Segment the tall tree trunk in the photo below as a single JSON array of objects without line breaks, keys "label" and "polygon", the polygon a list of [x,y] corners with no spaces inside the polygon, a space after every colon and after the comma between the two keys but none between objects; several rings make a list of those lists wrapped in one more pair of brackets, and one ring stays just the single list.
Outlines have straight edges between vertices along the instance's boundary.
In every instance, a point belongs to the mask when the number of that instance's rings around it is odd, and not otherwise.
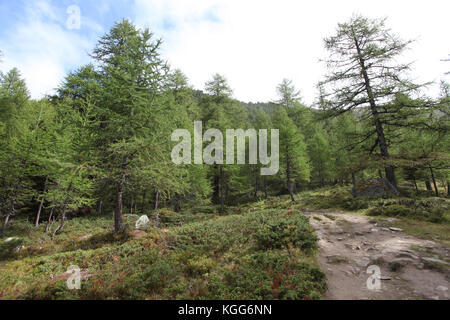
[{"label": "tall tree trunk", "polygon": [[447,196],[450,197],[450,181],[447,181]]},{"label": "tall tree trunk", "polygon": [[289,167],[288,165],[286,170],[287,180],[287,188],[292,202],[295,202],[295,199],[293,193],[293,183],[291,182],[290,171]]},{"label": "tall tree trunk", "polygon": [[[214,174],[212,186],[213,187],[213,191],[212,198],[214,203],[216,204],[220,202],[220,174],[219,172],[219,175],[215,174]],[[215,164],[214,164],[214,173],[218,172],[216,171],[219,165]],[[220,172],[220,170],[218,171]]]},{"label": "tall tree trunk", "polygon": [[355,174],[353,171],[351,174],[352,179],[352,183],[355,188],[356,186],[356,179]]},{"label": "tall tree trunk", "polygon": [[3,235],[6,231],[6,230],[10,217],[14,215],[15,211],[15,204],[16,200],[14,198],[11,203],[11,205],[10,209],[7,214],[4,221],[2,229],[2,233]]},{"label": "tall tree trunk", "polygon": [[269,198],[268,197],[267,186],[267,181],[265,175],[263,179],[264,183],[264,189],[265,199]]},{"label": "tall tree trunk", "polygon": [[102,213],[102,209],[103,201],[101,198],[98,203],[97,212],[98,215],[101,215]]},{"label": "tall tree trunk", "polygon": [[144,188],[142,199],[141,208],[141,212],[144,213],[145,207],[146,194],[146,190]]},{"label": "tall tree trunk", "polygon": [[221,212],[224,212],[224,191],[223,193],[224,186],[223,171],[223,167],[224,166],[220,165],[220,196]]},{"label": "tall tree trunk", "polygon": [[72,182],[71,182],[68,187],[67,192],[67,196],[64,203],[62,211],[61,219],[61,223],[57,230],[56,230],[54,234],[57,234],[55,233],[61,231],[64,229],[66,218],[66,213],[67,205],[69,201],[70,197],[70,193],[72,188]]},{"label": "tall tree trunk", "polygon": [[258,186],[258,171],[256,168],[255,172],[255,176],[254,191],[254,196],[255,200],[257,198]]},{"label": "tall tree trunk", "polygon": [[431,184],[429,180],[426,180],[425,182],[426,190],[428,191],[432,191],[432,189]]},{"label": "tall tree trunk", "polygon": [[434,173],[431,166],[429,166],[429,168],[431,175],[435,191],[436,198],[437,197],[439,197],[439,193],[436,182],[434,175]]},{"label": "tall tree trunk", "polygon": [[134,197],[131,198],[130,209],[130,214],[133,214],[134,204]]},{"label": "tall tree trunk", "polygon": [[155,210],[156,212],[155,217],[155,221],[154,223],[156,228],[159,228],[160,224],[160,220],[158,208],[159,208],[159,199],[160,195],[159,191],[156,191],[155,196]]},{"label": "tall tree trunk", "polygon": [[292,202],[295,202],[294,194],[295,182],[289,182],[288,187],[290,197]]},{"label": "tall tree trunk", "polygon": [[291,183],[291,175],[289,153],[288,146],[286,146],[286,182],[288,191],[292,202],[295,202],[295,199],[293,195],[293,189]]},{"label": "tall tree trunk", "polygon": [[155,205],[154,209],[155,211],[158,210],[159,206],[159,195],[160,195],[159,191],[156,191],[155,194]]},{"label": "tall tree trunk", "polygon": [[[41,213],[45,199],[44,196],[41,199],[38,210],[36,215],[35,222],[35,227],[38,227],[39,225],[39,221]],[[44,193],[46,192],[47,188],[47,178],[44,185]]]},{"label": "tall tree trunk", "polygon": [[39,225],[40,216],[43,206],[45,198],[43,196],[40,202],[38,210],[36,215],[35,222],[35,227],[38,227]]},{"label": "tall tree trunk", "polygon": [[418,191],[418,187],[417,182],[415,178],[416,177],[413,177],[413,181],[415,188],[416,191]]},{"label": "tall tree trunk", "polygon": [[45,231],[45,233],[48,233],[50,230],[51,222],[53,217],[54,207],[52,207],[49,215]]},{"label": "tall tree trunk", "polygon": [[65,225],[66,219],[66,215],[67,203],[64,203],[62,210],[61,218],[61,222],[60,225],[55,233],[61,231],[63,231],[63,229]]},{"label": "tall tree trunk", "polygon": [[324,187],[325,183],[325,181],[323,180],[325,180],[323,176],[322,164],[321,162],[319,168],[318,172],[319,176],[320,184],[321,187]]},{"label": "tall tree trunk", "polygon": [[[360,45],[357,38],[354,33],[354,40],[357,51],[359,57],[359,61],[363,77],[364,77],[365,89],[368,95],[371,113],[374,120],[376,129],[377,137],[381,155],[383,159],[388,160],[390,156],[388,150],[388,148],[382,124],[380,120],[376,104],[375,98],[373,93],[364,59],[361,53]],[[395,187],[397,186],[395,175],[394,167],[388,165],[384,167],[387,180]]]},{"label": "tall tree trunk", "polygon": [[116,208],[114,214],[114,230],[115,232],[119,232],[123,230],[123,192],[125,181],[125,173],[122,173],[121,179],[118,185],[118,187],[116,195]]}]

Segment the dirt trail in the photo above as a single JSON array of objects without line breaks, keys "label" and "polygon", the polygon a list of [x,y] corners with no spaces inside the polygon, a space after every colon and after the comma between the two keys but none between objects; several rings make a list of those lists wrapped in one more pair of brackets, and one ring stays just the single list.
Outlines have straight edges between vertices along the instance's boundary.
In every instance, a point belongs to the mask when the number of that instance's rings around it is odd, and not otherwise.
[{"label": "dirt trail", "polygon": [[[319,262],[320,266],[327,276],[329,288],[323,299],[350,299],[354,300],[365,299],[450,299],[449,284],[450,276],[448,260],[450,250],[432,241],[424,240],[405,234],[400,230],[381,227],[376,224],[370,223],[367,217],[335,212],[304,212],[310,219],[311,225],[316,229],[316,233],[319,238]],[[379,276],[381,286],[380,290],[369,290],[367,283],[369,277],[374,277],[373,272],[367,273],[368,267],[373,265],[378,266],[381,272]]]}]

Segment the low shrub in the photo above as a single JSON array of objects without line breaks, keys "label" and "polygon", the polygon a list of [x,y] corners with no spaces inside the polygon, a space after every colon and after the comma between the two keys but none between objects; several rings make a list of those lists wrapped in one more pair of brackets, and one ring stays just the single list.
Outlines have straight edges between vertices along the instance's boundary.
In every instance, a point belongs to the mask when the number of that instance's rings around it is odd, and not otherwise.
[{"label": "low shrub", "polygon": [[370,216],[378,216],[383,215],[381,216],[398,217],[405,217],[411,215],[413,211],[411,209],[401,205],[393,204],[395,205],[383,206],[375,207],[370,209],[367,213]]},{"label": "low shrub", "polygon": [[266,224],[263,229],[255,233],[254,237],[256,241],[256,245],[259,250],[276,249],[280,249],[292,247],[295,247],[307,250],[308,249],[316,249],[318,240],[310,228],[309,223],[306,217],[299,215],[294,217],[283,220],[279,220]]},{"label": "low shrub", "polygon": [[338,192],[340,193],[335,193],[328,196],[317,196],[311,201],[311,205],[316,209],[333,209],[338,208],[350,211],[355,211],[363,209],[367,209],[369,206],[370,198],[356,198],[352,196],[347,192]]},{"label": "low shrub", "polygon": [[233,269],[225,272],[223,281],[213,277],[210,281],[208,296],[220,299],[249,299],[253,300],[266,299],[302,300],[307,299],[320,299],[321,295],[326,289],[325,274],[318,269],[307,264],[293,260],[289,255],[281,252],[272,252],[260,252],[246,256],[239,260]]},{"label": "low shrub", "polygon": [[366,213],[370,216],[372,216],[406,217],[407,218],[437,223],[442,223],[447,221],[446,213],[450,212],[448,202],[443,199],[427,199],[423,200],[405,199],[399,199],[397,200],[384,200],[377,203]]}]

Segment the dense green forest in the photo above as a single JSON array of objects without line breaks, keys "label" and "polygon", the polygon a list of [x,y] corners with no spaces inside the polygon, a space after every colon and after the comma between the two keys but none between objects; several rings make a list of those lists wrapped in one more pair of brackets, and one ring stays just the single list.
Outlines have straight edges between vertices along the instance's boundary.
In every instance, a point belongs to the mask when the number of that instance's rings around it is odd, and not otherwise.
[{"label": "dense green forest", "polygon": [[[380,21],[357,16],[337,26],[335,34],[323,40],[329,55],[323,59],[329,73],[317,86],[318,97],[313,105],[304,105],[300,92],[289,79],[279,80],[277,102],[247,103],[236,100],[225,77],[212,71],[211,77],[202,90],[195,90],[181,70],[171,68],[160,53],[163,42],[147,30],[140,30],[127,20],[117,23],[100,39],[90,54],[91,62],[68,74],[54,95],[38,100],[31,99],[25,82],[16,68],[0,75],[0,208],[3,239],[33,234],[30,241],[45,239],[57,247],[60,240],[65,242],[83,220],[88,234],[101,225],[105,233],[97,242],[123,243],[133,225],[129,217],[148,215],[152,224],[151,238],[158,243],[168,240],[162,235],[169,226],[177,226],[177,244],[183,246],[198,231],[211,238],[191,245],[196,247],[180,258],[180,253],[172,253],[163,260],[157,259],[159,253],[153,247],[141,261],[159,261],[147,273],[147,291],[156,285],[149,274],[177,274],[179,261],[189,265],[189,274],[205,274],[217,263],[205,253],[195,257],[194,250],[223,252],[220,248],[227,241],[232,250],[247,252],[237,243],[249,243],[247,236],[256,233],[256,244],[270,251],[256,254],[242,263],[240,276],[227,274],[228,287],[236,286],[244,291],[227,292],[218,285],[219,279],[210,279],[208,290],[200,286],[186,298],[268,298],[264,293],[253,291],[252,272],[258,264],[276,264],[274,268],[301,269],[303,273],[292,276],[293,280],[313,284],[293,293],[287,280],[279,279],[287,291],[281,291],[270,298],[318,298],[325,287],[322,273],[308,264],[297,265],[291,257],[316,248],[314,237],[303,217],[267,213],[268,232],[257,231],[253,224],[260,224],[260,214],[252,211],[259,204],[264,219],[266,210],[312,207],[327,208],[325,202],[336,200],[330,207],[366,209],[367,203],[347,193],[341,203],[329,195],[306,202],[304,194],[312,195],[315,190],[346,190],[371,178],[383,177],[399,191],[399,196],[414,199],[425,197],[446,199],[450,196],[450,84],[442,81],[440,97],[428,97],[422,92],[431,83],[413,83],[409,74],[414,65],[397,63],[411,42],[400,39]],[[171,140],[172,131],[179,128],[189,129],[193,137],[194,121],[201,121],[204,129],[279,129],[279,170],[276,175],[261,176],[261,164],[173,164],[170,153],[177,143]],[[146,296],[109,289],[95,289],[95,282],[84,298],[142,298]],[[438,207],[424,220],[434,223],[446,223],[446,207]],[[161,285],[172,289],[156,296],[165,298],[183,297],[184,289],[166,283]],[[282,245],[283,237],[290,237],[289,225],[305,230],[304,235]],[[124,246],[115,256],[127,260],[137,248]],[[209,212],[224,219],[217,225],[207,221],[197,224]],[[228,228],[235,228],[243,238],[218,238]],[[17,259],[4,246],[1,260]],[[95,260],[107,255],[107,251],[82,257]],[[96,245],[85,248],[75,245],[71,250],[98,249]],[[40,297],[34,290],[20,297]],[[273,238],[279,232],[288,232],[277,241]],[[133,268],[134,259],[121,261]],[[274,258],[277,249],[288,250]],[[248,210],[248,215],[228,216]],[[5,290],[5,296],[18,294]],[[33,265],[48,264],[33,260]],[[110,274],[122,272],[112,268]],[[130,279],[129,287],[137,287]],[[62,270],[68,266],[60,261]]]}]

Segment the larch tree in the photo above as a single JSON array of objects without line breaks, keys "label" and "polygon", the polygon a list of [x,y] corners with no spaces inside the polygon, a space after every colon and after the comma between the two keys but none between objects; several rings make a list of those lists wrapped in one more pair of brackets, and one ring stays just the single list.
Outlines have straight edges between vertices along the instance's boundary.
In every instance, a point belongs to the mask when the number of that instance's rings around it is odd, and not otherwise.
[{"label": "larch tree", "polygon": [[277,92],[280,98],[277,102],[279,104],[283,106],[287,109],[294,107],[297,102],[298,104],[301,100],[301,96],[300,91],[296,90],[295,86],[293,85],[292,80],[287,79],[283,79],[281,83],[277,86]]},{"label": "larch tree", "polygon": [[385,106],[399,94],[406,94],[417,91],[422,85],[415,84],[407,79],[406,74],[411,64],[400,64],[396,60],[412,41],[402,41],[385,27],[385,20],[373,20],[360,16],[354,16],[348,22],[339,24],[335,35],[325,39],[325,46],[331,55],[325,62],[330,71],[325,80],[320,83],[320,87],[325,88],[324,97],[328,103],[328,116],[337,116],[352,110],[359,110],[367,121],[370,128],[361,142],[373,139],[372,151],[378,146],[384,165],[386,177],[392,184],[396,185],[394,166],[390,161],[389,141],[386,132],[390,117],[399,111],[388,110]]},{"label": "larch tree", "polygon": [[143,172],[140,168],[152,173],[161,179],[165,172],[158,169],[159,164],[166,162],[167,157],[170,153],[164,143],[170,139],[170,134],[163,105],[159,103],[159,97],[162,85],[167,72],[167,66],[160,56],[159,52],[162,41],[153,39],[153,34],[147,29],[141,31],[137,29],[129,21],[125,20],[114,25],[110,32],[101,38],[92,54],[98,65],[102,89],[96,101],[96,111],[99,124],[92,130],[98,134],[97,145],[103,161],[99,163],[108,178],[116,187],[116,194],[114,216],[114,229],[117,233],[124,228],[122,217],[123,211],[123,197],[127,181],[131,181],[134,173]]},{"label": "larch tree", "polygon": [[273,116],[272,122],[273,124],[273,128],[279,130],[279,145],[280,176],[284,179],[286,187],[288,191],[292,201],[295,201],[294,195],[294,191],[296,187],[296,183],[300,181],[309,181],[310,177],[310,167],[308,163],[308,157],[304,137],[294,123],[292,119],[290,119],[285,108],[280,106]]},{"label": "larch tree", "polygon": [[[202,112],[202,119],[205,129],[217,129],[223,133],[228,129],[239,128],[245,128],[245,122],[247,118],[247,113],[232,97],[232,91],[225,77],[219,74],[214,74],[211,80],[206,82],[205,87],[206,94],[201,98],[200,105]],[[210,175],[212,177],[213,195],[213,199],[216,203],[220,203],[221,211],[224,211],[226,197],[230,190],[230,182],[233,175],[239,170],[239,166],[228,164],[225,158],[225,153],[221,150],[215,150],[215,152],[222,152],[223,158],[223,164],[215,163],[211,166]],[[227,144],[225,135],[223,138],[223,145]]]},{"label": "larch tree", "polygon": [[30,159],[30,154],[33,149],[34,145],[32,137],[32,132],[35,126],[36,119],[31,119],[28,112],[30,106],[28,89],[18,70],[14,68],[5,74],[0,74],[0,169],[1,179],[0,183],[1,195],[0,209],[4,214],[2,232],[5,232],[7,226],[10,219],[18,212],[20,207],[33,195],[32,182],[29,177]]}]

